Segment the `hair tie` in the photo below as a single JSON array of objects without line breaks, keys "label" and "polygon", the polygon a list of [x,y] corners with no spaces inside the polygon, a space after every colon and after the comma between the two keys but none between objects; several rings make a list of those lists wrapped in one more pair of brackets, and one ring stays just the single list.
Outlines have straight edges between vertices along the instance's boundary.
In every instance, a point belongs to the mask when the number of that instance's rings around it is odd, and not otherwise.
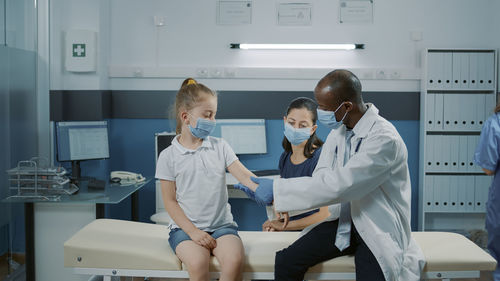
[{"label": "hair tie", "polygon": [[194,84],[194,85],[198,83],[193,79],[189,79],[191,80],[188,80],[187,85],[191,85]]}]

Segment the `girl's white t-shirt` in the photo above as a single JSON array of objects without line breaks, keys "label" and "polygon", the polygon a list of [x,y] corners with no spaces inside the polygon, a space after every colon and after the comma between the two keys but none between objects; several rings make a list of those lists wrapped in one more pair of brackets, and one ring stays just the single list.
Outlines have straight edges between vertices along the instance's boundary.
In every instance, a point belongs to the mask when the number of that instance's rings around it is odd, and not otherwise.
[{"label": "girl's white t-shirt", "polygon": [[[179,134],[173,139],[172,144],[161,152],[158,159],[155,178],[162,180],[175,181],[176,187],[176,198],[181,208],[192,223],[198,228],[204,231],[214,231],[222,227],[233,226],[238,226],[233,220],[230,206],[228,203],[228,195],[226,183],[226,168],[238,159],[234,152],[227,142],[220,138],[208,137],[203,141],[201,146],[194,150],[188,149],[182,146],[178,141]],[[172,221],[169,228],[180,228]]]}]

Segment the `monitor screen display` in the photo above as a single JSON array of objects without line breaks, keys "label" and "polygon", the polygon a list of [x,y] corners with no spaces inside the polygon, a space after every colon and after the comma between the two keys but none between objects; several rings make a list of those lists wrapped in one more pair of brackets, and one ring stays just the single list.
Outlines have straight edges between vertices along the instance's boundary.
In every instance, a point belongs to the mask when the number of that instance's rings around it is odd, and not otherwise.
[{"label": "monitor screen display", "polygon": [[73,122],[56,122],[56,129],[57,153],[57,161],[74,161],[81,160],[102,159],[109,158],[109,147],[108,136],[107,121],[77,121]]},{"label": "monitor screen display", "polygon": [[266,136],[266,128],[264,119],[217,119],[216,127],[211,135],[225,139],[232,148],[236,154],[263,154],[267,153]]}]

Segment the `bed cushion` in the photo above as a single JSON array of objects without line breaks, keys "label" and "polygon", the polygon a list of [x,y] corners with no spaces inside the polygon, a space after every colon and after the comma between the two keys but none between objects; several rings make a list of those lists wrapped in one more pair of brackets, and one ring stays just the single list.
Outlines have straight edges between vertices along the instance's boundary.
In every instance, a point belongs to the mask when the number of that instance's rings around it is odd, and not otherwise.
[{"label": "bed cushion", "polygon": [[108,219],[99,219],[90,223],[79,231],[64,243],[64,266],[69,267],[95,268],[136,269],[161,270],[180,270],[182,265],[168,244],[168,235],[169,231],[166,226],[160,225],[127,221]]},{"label": "bed cushion", "polygon": [[[150,270],[180,270],[185,269],[168,244],[168,228],[162,225],[107,219],[99,219],[90,223],[79,231],[64,244],[65,267]],[[449,271],[494,271],[497,262],[487,253],[462,235],[445,232],[412,232],[413,237],[421,247],[427,261],[424,271],[430,272]],[[298,232],[277,232],[239,231],[244,245],[246,259],[244,272],[273,272],[275,252],[288,246],[300,237]],[[308,272],[343,272],[348,273],[355,272],[353,256],[345,256],[330,260],[312,267]],[[212,272],[219,271],[220,267],[216,259],[212,257],[210,267]]]}]

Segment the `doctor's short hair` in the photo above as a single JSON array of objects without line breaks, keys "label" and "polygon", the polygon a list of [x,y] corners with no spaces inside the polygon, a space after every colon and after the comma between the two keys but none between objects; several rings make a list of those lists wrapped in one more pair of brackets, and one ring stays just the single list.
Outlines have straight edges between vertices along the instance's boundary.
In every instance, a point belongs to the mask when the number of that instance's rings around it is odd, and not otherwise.
[{"label": "doctor's short hair", "polygon": [[354,103],[359,104],[363,102],[362,95],[362,86],[360,81],[356,75],[350,71],[342,69],[338,69],[331,72],[326,75],[322,78],[318,84],[328,84],[330,87],[332,92],[334,92],[336,96],[338,104],[339,104],[345,101],[349,101]]},{"label": "doctor's short hair", "polygon": [[175,106],[176,132],[176,134],[180,134],[182,126],[182,120],[180,119],[180,115],[181,111],[188,111],[195,107],[199,102],[206,98],[206,95],[217,97],[217,93],[209,88],[203,84],[199,83],[193,78],[186,78],[183,82],[179,90],[176,95]]},{"label": "doctor's short hair", "polygon": [[[287,117],[292,109],[302,109],[302,108],[306,109],[311,113],[313,125],[317,125],[317,105],[312,99],[305,97],[300,97],[293,100],[288,107],[286,113]],[[304,156],[307,158],[311,158],[313,155],[314,150],[315,150],[323,145],[323,140],[319,139],[315,131],[307,141],[304,150]],[[285,136],[282,142],[283,149],[287,152],[291,152],[292,150],[291,144]]]}]

